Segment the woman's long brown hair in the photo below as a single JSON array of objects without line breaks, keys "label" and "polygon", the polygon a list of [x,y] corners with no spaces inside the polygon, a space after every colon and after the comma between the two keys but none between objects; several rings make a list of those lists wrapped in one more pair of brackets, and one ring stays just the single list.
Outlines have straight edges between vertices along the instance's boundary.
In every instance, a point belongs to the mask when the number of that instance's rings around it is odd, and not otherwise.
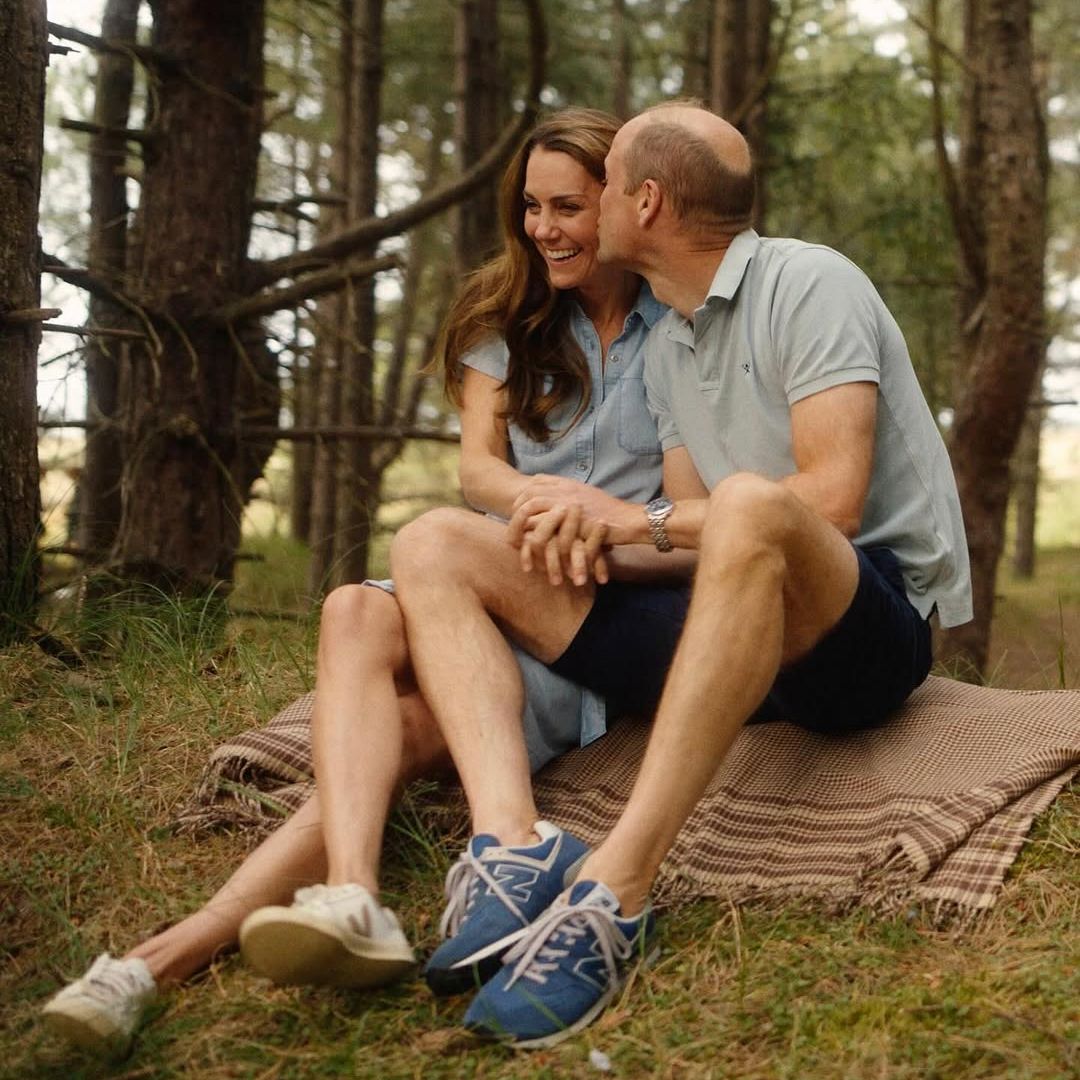
[{"label": "woman's long brown hair", "polygon": [[443,368],[447,395],[457,406],[461,404],[462,356],[493,336],[503,337],[508,347],[507,404],[503,417],[540,442],[548,438],[548,415],[567,402],[578,402],[571,426],[588,407],[592,388],[586,358],[570,333],[568,299],[550,285],[544,261],[524,230],[524,183],[529,156],[536,147],[568,154],[599,182],[604,180],[604,161],[620,122],[613,116],[593,109],[567,108],[536,125],[510,162],[500,184],[499,207],[504,250],[469,275],[450,308],[441,336],[434,366]]}]

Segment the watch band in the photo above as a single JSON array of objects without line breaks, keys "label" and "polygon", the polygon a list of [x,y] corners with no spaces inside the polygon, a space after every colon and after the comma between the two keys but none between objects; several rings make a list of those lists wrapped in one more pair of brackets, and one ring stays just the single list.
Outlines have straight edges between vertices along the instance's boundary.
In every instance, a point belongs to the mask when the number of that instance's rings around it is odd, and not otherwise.
[{"label": "watch band", "polygon": [[665,524],[666,520],[674,510],[674,504],[668,497],[660,496],[646,504],[645,509],[650,535],[657,550],[664,553],[671,552],[674,547],[666,531]]}]

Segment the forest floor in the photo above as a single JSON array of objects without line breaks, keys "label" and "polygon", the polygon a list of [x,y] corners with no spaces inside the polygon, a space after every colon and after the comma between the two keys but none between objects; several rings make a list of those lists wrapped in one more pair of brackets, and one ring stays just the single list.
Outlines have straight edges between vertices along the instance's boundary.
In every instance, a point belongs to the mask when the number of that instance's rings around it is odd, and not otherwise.
[{"label": "forest floor", "polygon": [[[837,916],[807,902],[734,908],[722,902],[698,902],[663,918],[660,963],[639,972],[598,1024],[555,1049],[524,1055],[474,1041],[460,1033],[461,1000],[436,1000],[417,979],[376,994],[274,988],[228,955],[187,986],[166,992],[125,1060],[102,1064],[70,1050],[43,1032],[38,1013],[47,997],[106,948],[117,955],[147,934],[199,906],[247,850],[245,837],[217,835],[194,842],[168,829],[215,743],[271,714],[312,684],[315,626],[309,618],[252,617],[231,619],[224,644],[215,640],[211,619],[173,619],[166,610],[134,611],[102,629],[114,645],[80,671],[70,671],[32,646],[0,653],[0,1047],[0,1078],[117,1077],[553,1077],[599,1074],[606,1055],[612,1076],[975,1080],[1080,1077],[1080,788],[1063,793],[1039,820],[992,913],[973,925],[936,930],[915,911],[887,919],[857,911]],[[995,685],[1030,688],[1080,687],[1080,548],[1043,550],[1035,582],[1015,582],[1003,571],[991,669]],[[422,952],[435,945],[443,875],[456,852],[401,815],[391,828],[385,866],[386,898]],[[253,543],[264,561],[244,564],[235,604],[265,611],[293,607],[302,590],[302,554],[280,539]]]}]

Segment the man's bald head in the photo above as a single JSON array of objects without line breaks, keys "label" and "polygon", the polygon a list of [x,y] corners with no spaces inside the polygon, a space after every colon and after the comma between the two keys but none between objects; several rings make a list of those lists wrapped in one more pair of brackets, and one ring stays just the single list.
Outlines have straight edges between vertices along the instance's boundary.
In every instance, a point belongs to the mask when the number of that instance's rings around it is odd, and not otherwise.
[{"label": "man's bald head", "polygon": [[674,103],[655,106],[626,123],[616,137],[623,151],[625,190],[628,195],[638,190],[647,178],[656,180],[680,222],[689,228],[733,232],[749,226],[752,216],[755,184],[752,158],[746,140],[734,126],[704,108],[689,104]]}]

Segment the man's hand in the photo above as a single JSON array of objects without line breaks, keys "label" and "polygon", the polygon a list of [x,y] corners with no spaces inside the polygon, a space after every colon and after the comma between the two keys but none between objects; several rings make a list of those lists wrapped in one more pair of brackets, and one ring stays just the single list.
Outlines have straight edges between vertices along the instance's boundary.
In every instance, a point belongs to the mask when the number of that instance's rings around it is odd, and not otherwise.
[{"label": "man's hand", "polygon": [[514,513],[533,499],[547,500],[547,506],[558,502],[580,506],[586,518],[610,521],[613,515],[627,505],[593,485],[569,478],[539,474],[530,478],[515,500],[513,506]]}]

